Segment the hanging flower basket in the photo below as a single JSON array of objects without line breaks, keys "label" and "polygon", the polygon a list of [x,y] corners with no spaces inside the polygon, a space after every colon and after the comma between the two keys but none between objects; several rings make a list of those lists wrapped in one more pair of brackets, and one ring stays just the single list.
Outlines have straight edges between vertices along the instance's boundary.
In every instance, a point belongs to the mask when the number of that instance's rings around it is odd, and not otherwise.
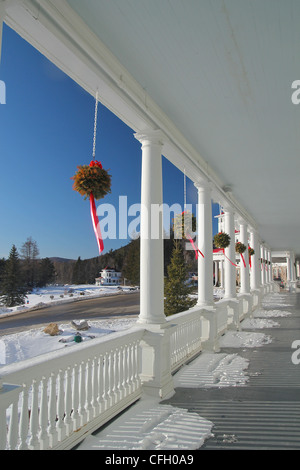
[{"label": "hanging flower basket", "polygon": [[174,218],[173,223],[174,235],[176,239],[186,238],[190,238],[190,236],[192,232],[196,232],[196,217],[189,211],[185,211],[180,214],[179,214]]},{"label": "hanging flower basket", "polygon": [[248,249],[249,257],[254,255],[255,254],[255,250],[249,246]]},{"label": "hanging flower basket", "polygon": [[93,195],[96,200],[102,199],[107,194],[111,192],[111,177],[106,170],[104,170],[101,163],[97,161],[91,161],[90,165],[82,165],[77,167],[78,170],[75,175],[70,179],[74,179],[73,189],[82,195],[86,199]]},{"label": "hanging flower basket", "polygon": [[246,251],[246,247],[243,243],[239,242],[238,241],[235,245],[235,251],[240,254],[242,254]]},{"label": "hanging flower basket", "polygon": [[214,236],[214,243],[217,248],[223,248],[221,249],[227,248],[230,244],[231,239],[229,235],[228,234],[223,232],[220,232]]}]

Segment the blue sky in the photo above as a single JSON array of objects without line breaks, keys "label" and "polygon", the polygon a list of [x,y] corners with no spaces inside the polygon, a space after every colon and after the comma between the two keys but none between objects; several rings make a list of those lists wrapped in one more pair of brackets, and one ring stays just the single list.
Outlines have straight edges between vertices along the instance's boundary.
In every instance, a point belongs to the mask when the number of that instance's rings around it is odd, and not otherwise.
[{"label": "blue sky", "polygon": [[[12,30],[4,25],[0,79],[6,83],[6,105],[0,105],[0,256],[7,258],[13,243],[19,249],[29,236],[37,242],[41,257],[88,258],[98,256],[97,245],[92,227],[88,202],[72,189],[72,178],[78,165],[89,164],[92,158],[93,128],[95,100]],[[127,196],[129,205],[140,202],[141,168],[141,144],[133,137],[133,131],[103,106],[99,103],[96,157],[112,175],[112,193],[96,204],[109,203],[118,208],[119,196]],[[163,157],[164,203],[184,203],[183,175]],[[105,252],[126,245],[129,240],[104,240]],[[191,181],[187,180],[187,203],[196,203],[196,190]]]}]

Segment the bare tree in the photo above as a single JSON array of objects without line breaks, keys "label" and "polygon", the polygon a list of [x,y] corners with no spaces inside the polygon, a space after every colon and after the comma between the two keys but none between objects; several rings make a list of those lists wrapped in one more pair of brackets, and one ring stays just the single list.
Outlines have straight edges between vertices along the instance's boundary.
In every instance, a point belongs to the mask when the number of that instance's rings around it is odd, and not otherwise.
[{"label": "bare tree", "polygon": [[22,246],[20,252],[21,252],[21,256],[23,260],[23,270],[25,282],[27,287],[31,289],[36,286],[38,274],[38,261],[39,251],[38,246],[36,241],[29,237],[26,241]]}]

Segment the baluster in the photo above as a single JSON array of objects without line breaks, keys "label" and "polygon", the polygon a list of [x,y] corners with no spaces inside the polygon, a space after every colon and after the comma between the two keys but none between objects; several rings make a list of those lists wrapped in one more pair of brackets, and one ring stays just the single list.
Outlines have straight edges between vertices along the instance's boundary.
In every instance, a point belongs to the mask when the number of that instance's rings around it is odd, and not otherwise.
[{"label": "baluster", "polygon": [[60,370],[59,369],[58,378],[58,386],[57,407],[57,425],[58,441],[61,442],[65,437],[64,413],[64,371]]},{"label": "baluster", "polygon": [[140,389],[141,385],[139,371],[139,344],[140,343],[136,342],[134,344],[134,369],[135,385],[135,389],[138,390]]},{"label": "baluster", "polygon": [[112,406],[115,404],[114,389],[114,356],[113,351],[110,351],[109,354],[109,390],[110,402],[110,406]]},{"label": "baluster", "polygon": [[98,361],[97,357],[94,357],[92,361],[92,398],[93,416],[94,418],[98,416],[99,415],[98,394],[99,390],[98,373]]},{"label": "baluster", "polygon": [[113,353],[112,353],[114,368],[113,366],[114,378],[114,386],[113,391],[114,401],[115,403],[119,403],[120,396],[119,391],[119,350],[117,347]]},{"label": "baluster", "polygon": [[73,429],[72,424],[73,424],[71,416],[72,412],[72,400],[71,379],[71,370],[69,366],[66,371],[65,400],[65,417],[64,421],[66,429],[66,435],[68,436],[72,433]]},{"label": "baluster", "polygon": [[79,406],[79,368],[78,364],[75,364],[73,371],[73,384],[72,391],[73,389],[72,400],[72,405],[73,411],[72,415],[73,425],[73,430],[75,431],[80,427],[80,423]]},{"label": "baluster", "polygon": [[13,450],[17,448],[18,438],[18,404],[19,396],[18,396],[13,403],[11,407],[11,413],[9,425],[8,438],[9,450]]},{"label": "baluster", "polygon": [[85,370],[86,366],[83,362],[80,364],[79,385],[79,405],[80,425],[82,426],[86,424],[87,420],[87,415],[85,407],[86,397],[86,381]]},{"label": "baluster", "polygon": [[133,391],[132,374],[132,346],[131,342],[128,346],[128,378],[129,390],[129,394],[131,394],[134,390]]},{"label": "baluster", "polygon": [[124,377],[124,346],[122,346],[120,347],[119,360],[119,383],[120,399],[122,400],[125,396]]},{"label": "baluster", "polygon": [[6,450],[7,438],[7,431],[6,412],[6,408],[4,407],[0,407],[0,450]]},{"label": "baluster", "polygon": [[29,447],[34,450],[39,450],[38,429],[38,389],[39,387],[37,381],[34,380],[32,384],[32,400],[30,414],[30,433],[31,435],[29,443]]},{"label": "baluster", "polygon": [[128,370],[129,366],[128,367],[129,361],[129,347],[130,346],[126,345],[124,347],[124,358],[123,356],[124,362],[123,361],[124,367],[123,366],[124,373],[124,396],[126,396],[127,397],[129,393],[129,374]]},{"label": "baluster", "polygon": [[40,431],[39,436],[40,446],[40,450],[46,450],[49,446],[49,438],[47,430],[48,424],[48,402],[47,387],[48,381],[44,376],[41,381],[41,387],[40,410],[39,417]]},{"label": "baluster", "polygon": [[104,359],[102,355],[100,355],[99,359],[98,378],[98,395],[97,399],[99,408],[99,414],[100,414],[104,411],[105,407],[104,398],[103,399],[104,389]]},{"label": "baluster", "polygon": [[104,400],[105,410],[107,410],[108,409],[110,405],[109,388],[109,355],[108,351],[105,355],[104,360],[104,394],[103,398]]},{"label": "baluster", "polygon": [[91,365],[91,361],[92,360],[88,359],[86,369],[86,376],[87,374],[86,383],[87,390],[86,397],[86,405],[87,417],[88,423],[93,417],[92,398],[92,376]]},{"label": "baluster", "polygon": [[49,441],[49,445],[52,449],[57,443],[58,439],[58,435],[56,427],[56,376],[52,373],[50,377],[49,401],[48,406],[49,425],[48,429]]},{"label": "baluster", "polygon": [[27,441],[28,435],[29,420],[28,393],[28,388],[27,386],[23,388],[21,404],[20,421],[20,429],[19,433],[20,435],[20,439],[19,450],[23,450],[28,449],[28,445]]}]

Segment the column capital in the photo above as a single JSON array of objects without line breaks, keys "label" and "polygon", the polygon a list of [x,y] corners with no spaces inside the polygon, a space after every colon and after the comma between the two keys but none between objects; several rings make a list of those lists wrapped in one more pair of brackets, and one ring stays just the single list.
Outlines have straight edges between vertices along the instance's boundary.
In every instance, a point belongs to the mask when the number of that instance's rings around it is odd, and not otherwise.
[{"label": "column capital", "polygon": [[225,214],[226,213],[235,214],[235,210],[234,209],[230,204],[225,202],[223,205],[222,203],[222,206]]},{"label": "column capital", "polygon": [[240,226],[246,226],[248,231],[248,224],[243,218],[239,217],[238,216],[237,221]]},{"label": "column capital", "polygon": [[208,180],[204,180],[204,179],[202,180],[196,180],[198,181],[194,182],[194,186],[196,187],[198,191],[203,191],[208,190],[212,191],[213,187],[212,182],[211,184]]},{"label": "column capital", "polygon": [[159,129],[156,130],[150,129],[149,130],[139,133],[134,134],[134,137],[140,142],[144,145],[151,145],[149,144],[159,145],[164,146],[162,145],[166,142],[167,138],[163,132]]}]

